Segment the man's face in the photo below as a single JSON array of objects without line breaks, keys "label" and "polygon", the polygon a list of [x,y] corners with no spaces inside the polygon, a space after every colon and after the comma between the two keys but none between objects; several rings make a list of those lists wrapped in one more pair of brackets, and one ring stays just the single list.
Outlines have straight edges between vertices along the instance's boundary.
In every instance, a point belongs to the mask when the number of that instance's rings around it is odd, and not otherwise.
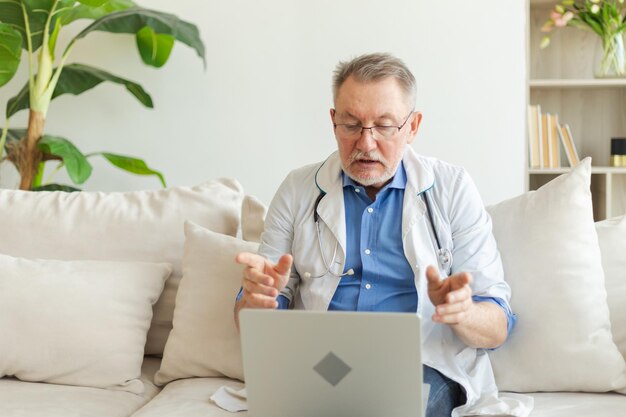
[{"label": "man's face", "polygon": [[392,78],[386,78],[378,81],[363,83],[349,77],[341,86],[336,97],[335,108],[330,110],[333,123],[370,127],[375,126],[400,126],[407,121],[400,131],[391,129],[394,133],[389,138],[384,138],[374,130],[365,129],[359,134],[347,134],[345,128],[339,126],[334,130],[343,169],[353,180],[366,187],[382,188],[394,175],[403,155],[406,145],[413,141],[421,120],[421,113],[413,113],[398,82]]}]

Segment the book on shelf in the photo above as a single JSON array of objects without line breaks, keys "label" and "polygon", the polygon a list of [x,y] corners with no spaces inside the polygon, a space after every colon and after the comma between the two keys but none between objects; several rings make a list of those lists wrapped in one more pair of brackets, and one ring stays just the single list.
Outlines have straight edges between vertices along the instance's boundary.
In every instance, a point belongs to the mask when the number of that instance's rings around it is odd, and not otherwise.
[{"label": "book on shelf", "polygon": [[528,112],[528,125],[529,147],[529,162],[530,168],[540,168],[541,166],[542,155],[541,140],[541,110],[539,105],[529,105]]},{"label": "book on shelf", "polygon": [[[580,161],[569,125],[560,123],[558,114],[542,113],[540,105],[528,105],[528,112],[529,165],[531,169],[543,169],[560,168],[565,158],[571,167],[576,166]],[[561,157],[562,149],[565,157]]]},{"label": "book on shelf", "polygon": [[573,167],[577,165],[580,161],[573,139],[569,125],[564,124],[559,127],[559,135],[562,143],[570,166]]},{"label": "book on shelf", "polygon": [[561,168],[560,147],[559,142],[560,144],[559,130],[560,128],[558,116],[557,114],[548,114],[548,119],[549,141],[548,145],[549,149],[549,168]]},{"label": "book on shelf", "polygon": [[550,168],[551,154],[551,148],[550,144],[552,140],[551,137],[551,130],[549,126],[550,113],[541,113],[541,130],[540,141],[542,152],[541,168]]}]

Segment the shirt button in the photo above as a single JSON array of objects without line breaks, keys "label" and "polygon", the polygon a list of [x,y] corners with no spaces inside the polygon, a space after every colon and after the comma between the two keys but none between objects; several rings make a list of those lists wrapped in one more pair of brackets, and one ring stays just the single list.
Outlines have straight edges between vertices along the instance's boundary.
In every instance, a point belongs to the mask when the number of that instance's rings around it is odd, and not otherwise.
[{"label": "shirt button", "polygon": [[355,188],[355,192],[360,193],[360,189],[359,188]]},{"label": "shirt button", "polygon": [[371,289],[371,283],[370,285],[369,283],[365,285],[365,287],[367,290]]},{"label": "shirt button", "polygon": [[374,209],[370,207],[371,208],[367,208],[368,213],[371,213],[375,210]]},{"label": "shirt button", "polygon": [[364,252],[366,255],[370,255],[371,254],[371,250],[367,249],[366,248]]}]

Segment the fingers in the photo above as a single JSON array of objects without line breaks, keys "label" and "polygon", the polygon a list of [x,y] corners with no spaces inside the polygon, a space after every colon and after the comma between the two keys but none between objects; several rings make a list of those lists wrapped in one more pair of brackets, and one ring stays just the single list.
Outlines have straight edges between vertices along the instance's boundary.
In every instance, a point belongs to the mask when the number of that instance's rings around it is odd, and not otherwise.
[{"label": "fingers", "polygon": [[242,307],[249,308],[276,309],[278,307],[278,303],[275,298],[269,297],[261,294],[255,293],[250,293],[244,290],[244,294],[242,298],[244,301],[244,306]]},{"label": "fingers", "polygon": [[470,273],[458,273],[447,278],[449,285],[449,291],[445,297],[445,303],[454,303],[467,298],[471,297],[472,293],[470,285],[472,279]]},{"label": "fingers", "polygon": [[291,270],[291,268],[293,261],[293,257],[289,254],[284,254],[279,260],[277,265],[274,268],[277,274],[281,275],[282,276],[289,274]]},{"label": "fingers", "polygon": [[242,284],[244,291],[247,291],[249,293],[257,294],[276,299],[275,298],[278,296],[278,290],[272,286],[264,285],[258,283],[248,279],[244,279]]},{"label": "fingers", "polygon": [[443,304],[436,307],[435,312],[432,318],[434,322],[446,324],[457,324],[463,321],[474,304],[470,296],[454,303]]},{"label": "fingers", "polygon": [[266,274],[261,270],[250,267],[246,267],[243,272],[243,281],[251,281],[260,285],[271,287],[274,287],[275,280],[271,276]]},{"label": "fingers", "polygon": [[264,257],[254,253],[242,252],[236,256],[235,261],[240,264],[244,265],[242,284],[243,292],[241,301],[244,307],[249,308],[268,308],[273,309],[279,307],[276,298],[279,294],[279,289],[285,284],[280,282],[288,278],[293,260],[292,256],[287,254],[282,256],[277,264],[273,265]]},{"label": "fingers", "polygon": [[461,322],[465,319],[473,305],[472,292],[470,285],[472,278],[469,273],[459,273],[451,276],[446,279],[448,286],[448,292],[444,298],[444,302],[436,306],[435,313],[432,318],[434,322],[448,324],[457,324]]},{"label": "fingers", "polygon": [[255,268],[261,270],[263,270],[265,263],[265,258],[257,254],[253,253],[245,252],[241,252],[236,256],[235,261],[240,264],[244,265],[251,268]]},{"label": "fingers", "polygon": [[426,270],[426,276],[428,284],[429,291],[437,291],[442,284],[442,281],[439,274],[437,270],[433,265],[429,265]]}]

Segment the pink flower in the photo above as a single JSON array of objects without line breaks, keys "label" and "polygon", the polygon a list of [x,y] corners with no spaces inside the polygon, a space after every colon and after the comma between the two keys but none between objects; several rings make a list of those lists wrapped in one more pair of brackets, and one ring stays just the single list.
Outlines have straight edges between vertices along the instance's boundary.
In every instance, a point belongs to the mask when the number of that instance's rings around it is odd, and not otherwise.
[{"label": "pink flower", "polygon": [[574,16],[574,14],[570,11],[568,11],[563,14],[561,14],[557,11],[552,11],[550,15],[550,17],[555,26],[559,28],[565,27],[568,23]]}]

